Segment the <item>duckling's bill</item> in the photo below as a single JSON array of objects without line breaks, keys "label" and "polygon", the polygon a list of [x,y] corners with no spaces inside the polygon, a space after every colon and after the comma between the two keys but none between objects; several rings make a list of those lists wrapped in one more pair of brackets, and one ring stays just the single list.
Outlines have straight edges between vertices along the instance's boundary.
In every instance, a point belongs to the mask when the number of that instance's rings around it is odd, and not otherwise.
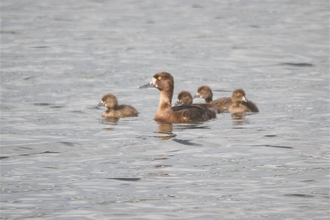
[{"label": "duckling's bill", "polygon": [[100,108],[98,107],[104,106],[104,102],[102,101],[100,101],[95,107],[96,108]]},{"label": "duckling's bill", "polygon": [[247,98],[244,96],[243,95],[242,101],[244,102],[248,102]]},{"label": "duckling's bill", "polygon": [[197,94],[195,94],[193,98],[200,98],[200,96],[197,92]]}]

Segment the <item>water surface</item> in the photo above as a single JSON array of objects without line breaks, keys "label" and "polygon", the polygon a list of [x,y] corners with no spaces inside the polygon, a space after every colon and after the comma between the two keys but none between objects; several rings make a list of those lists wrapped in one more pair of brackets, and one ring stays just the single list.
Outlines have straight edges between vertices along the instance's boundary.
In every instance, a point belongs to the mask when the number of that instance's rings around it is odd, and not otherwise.
[{"label": "water surface", "polygon": [[[160,2],[133,0],[116,1],[89,0],[77,1],[3,0],[1,7],[1,218],[6,219],[40,218],[45,219],[314,219],[329,219],[329,1],[292,1],[171,1]],[[242,118],[234,118],[229,114],[218,114],[216,119],[196,124],[159,124],[153,120],[159,102],[159,92],[155,89],[137,89],[151,80],[152,75],[160,71],[170,72],[175,78],[175,97],[182,90],[187,90],[194,94],[199,86],[208,85],[213,89],[214,97],[230,96],[234,88],[244,88],[247,97],[258,105],[260,113],[247,115]],[[120,102],[134,106],[140,112],[139,117],[121,119],[114,123],[101,118],[102,109],[93,108],[107,92],[115,94]]]}]

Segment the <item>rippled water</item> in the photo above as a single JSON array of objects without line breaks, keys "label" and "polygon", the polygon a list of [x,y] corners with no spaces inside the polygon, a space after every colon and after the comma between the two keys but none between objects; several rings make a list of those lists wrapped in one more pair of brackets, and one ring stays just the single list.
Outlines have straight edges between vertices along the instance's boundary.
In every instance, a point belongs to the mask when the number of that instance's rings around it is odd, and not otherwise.
[{"label": "rippled water", "polygon": [[[1,219],[41,218],[46,219],[315,219],[329,219],[329,44],[329,2],[300,0],[288,1],[201,1],[81,0],[77,1],[3,0],[1,6]],[[194,94],[200,85],[209,85],[214,91],[215,98],[229,96],[234,88],[245,88],[247,98],[258,104],[261,113],[246,115],[243,119],[232,118],[230,114],[218,114],[217,119],[197,124],[175,124],[171,126],[157,123],[153,120],[158,104],[159,92],[155,89],[138,90],[139,86],[149,82],[153,74],[160,71],[170,72],[175,78],[175,96],[182,90],[187,90]],[[140,113],[139,117],[121,119],[117,122],[108,122],[101,118],[102,109],[93,108],[107,92],[116,94],[120,103],[133,105]]]}]

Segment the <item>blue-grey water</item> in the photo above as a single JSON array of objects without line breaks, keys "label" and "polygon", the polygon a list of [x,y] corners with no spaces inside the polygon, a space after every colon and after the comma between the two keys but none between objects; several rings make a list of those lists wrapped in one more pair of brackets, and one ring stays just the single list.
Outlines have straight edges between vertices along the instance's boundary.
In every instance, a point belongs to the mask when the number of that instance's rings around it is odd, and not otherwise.
[{"label": "blue-grey water", "polygon": [[[126,0],[48,0],[1,0],[1,219],[270,219],[329,219],[329,131],[330,111],[329,78],[329,0],[274,0],[258,1],[228,0],[218,1],[176,0],[158,1]],[[151,80],[152,75],[161,71],[171,72],[175,80],[175,97],[183,89],[195,94],[200,85],[208,85],[213,89],[214,98],[230,96],[234,88],[244,88],[248,98],[257,104],[261,112],[234,119],[229,113],[217,114],[217,119],[197,124],[175,124],[171,127],[156,123],[153,119],[159,103],[159,91],[155,89],[137,89]],[[133,105],[140,113],[138,117],[121,119],[117,122],[108,122],[101,117],[102,109],[93,108],[105,93],[115,93],[120,103]],[[199,98],[194,102],[204,102]]]}]

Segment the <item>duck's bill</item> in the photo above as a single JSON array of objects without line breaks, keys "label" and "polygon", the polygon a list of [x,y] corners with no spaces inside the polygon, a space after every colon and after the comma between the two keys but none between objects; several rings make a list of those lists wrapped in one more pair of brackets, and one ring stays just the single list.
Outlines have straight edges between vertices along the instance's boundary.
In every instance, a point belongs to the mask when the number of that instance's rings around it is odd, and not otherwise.
[{"label": "duck's bill", "polygon": [[244,102],[248,102],[247,98],[244,96],[243,95],[242,101]]},{"label": "duck's bill", "polygon": [[96,108],[100,108],[98,107],[104,106],[104,104],[101,100],[101,102],[94,107]]},{"label": "duck's bill", "polygon": [[197,94],[195,94],[193,98],[200,98],[200,96],[197,92]]},{"label": "duck's bill", "polygon": [[147,84],[139,87],[139,89],[150,88],[154,87],[154,86],[153,82],[151,82]]}]

